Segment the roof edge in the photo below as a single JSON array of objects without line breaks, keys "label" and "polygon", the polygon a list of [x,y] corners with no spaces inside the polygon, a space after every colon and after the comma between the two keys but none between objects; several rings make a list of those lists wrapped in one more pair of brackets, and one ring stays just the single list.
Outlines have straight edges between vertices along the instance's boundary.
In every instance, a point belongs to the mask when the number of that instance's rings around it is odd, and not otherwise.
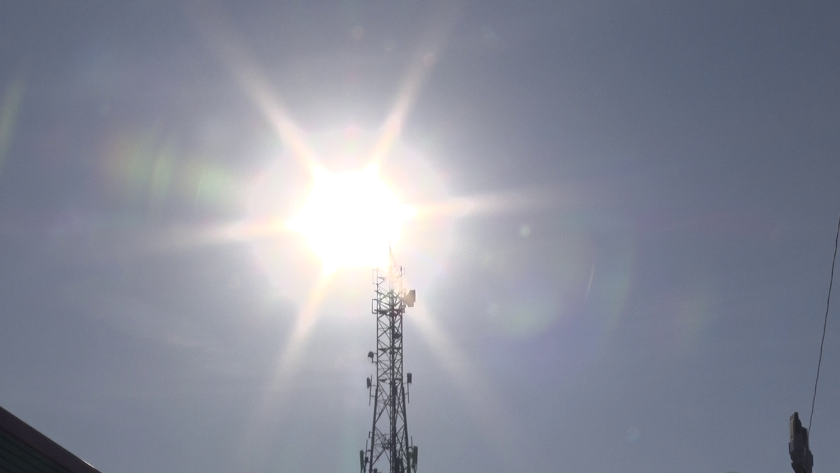
[{"label": "roof edge", "polygon": [[0,406],[0,428],[17,438],[45,456],[49,458],[68,470],[72,473],[101,473],[89,464],[64,448],[5,409]]}]

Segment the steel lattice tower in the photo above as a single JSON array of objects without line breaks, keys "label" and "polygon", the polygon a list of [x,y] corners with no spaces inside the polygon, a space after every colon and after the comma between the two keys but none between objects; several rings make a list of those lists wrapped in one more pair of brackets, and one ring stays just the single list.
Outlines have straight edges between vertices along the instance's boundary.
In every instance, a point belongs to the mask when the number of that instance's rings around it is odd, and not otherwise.
[{"label": "steel lattice tower", "polygon": [[368,357],[376,367],[376,379],[367,378],[369,397],[374,406],[372,427],[366,442],[365,450],[360,451],[361,473],[416,473],[418,448],[413,445],[408,433],[406,410],[408,386],[412,383],[412,374],[403,372],[403,318],[406,307],[413,307],[415,300],[415,290],[406,291],[402,285],[403,267],[397,267],[389,250],[389,265],[387,270],[376,269],[374,273],[375,297],[372,301],[372,313],[376,316],[377,338],[376,352],[368,352]]}]

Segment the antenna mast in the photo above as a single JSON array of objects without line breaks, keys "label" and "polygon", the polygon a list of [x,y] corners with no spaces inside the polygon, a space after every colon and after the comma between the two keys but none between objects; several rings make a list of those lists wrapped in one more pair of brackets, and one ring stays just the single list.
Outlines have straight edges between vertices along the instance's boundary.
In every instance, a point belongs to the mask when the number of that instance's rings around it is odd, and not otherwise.
[{"label": "antenna mast", "polygon": [[414,446],[408,432],[406,409],[408,389],[412,382],[412,373],[403,374],[403,318],[406,307],[413,307],[416,297],[414,290],[406,291],[402,285],[403,268],[395,264],[392,252],[389,247],[389,262],[387,270],[375,269],[374,274],[375,297],[372,301],[372,314],[376,316],[377,338],[376,352],[368,352],[368,357],[376,367],[376,378],[367,377],[367,386],[374,409],[372,427],[366,442],[365,450],[360,451],[361,473],[416,473],[418,448]]}]

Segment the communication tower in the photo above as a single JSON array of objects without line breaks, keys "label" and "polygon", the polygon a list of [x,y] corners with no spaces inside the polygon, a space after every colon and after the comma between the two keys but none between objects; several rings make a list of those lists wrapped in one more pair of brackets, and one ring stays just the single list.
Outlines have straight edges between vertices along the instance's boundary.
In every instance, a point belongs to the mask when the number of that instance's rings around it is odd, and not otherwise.
[{"label": "communication tower", "polygon": [[360,451],[361,473],[415,473],[417,468],[418,447],[414,445],[408,433],[406,406],[408,399],[408,389],[412,382],[412,373],[403,373],[403,317],[407,307],[413,307],[416,297],[414,290],[406,291],[402,285],[403,268],[395,264],[393,256],[389,249],[389,262],[387,270],[375,269],[374,274],[375,297],[372,301],[372,313],[376,318],[376,350],[369,352],[367,356],[376,367],[375,378],[368,377],[366,381],[370,401],[373,405],[373,418],[371,430],[366,441],[365,449]]}]

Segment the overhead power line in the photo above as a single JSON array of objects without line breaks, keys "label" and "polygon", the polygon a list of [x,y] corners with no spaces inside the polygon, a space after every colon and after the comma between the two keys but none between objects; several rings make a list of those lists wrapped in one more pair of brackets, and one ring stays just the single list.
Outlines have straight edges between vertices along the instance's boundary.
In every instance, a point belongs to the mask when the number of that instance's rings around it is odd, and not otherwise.
[{"label": "overhead power line", "polygon": [[840,218],[838,218],[838,222],[837,233],[835,239],[835,245],[831,268],[831,272],[826,307],[822,337],[820,346],[818,363],[815,382],[810,415],[809,418],[808,430],[810,433],[813,416],[821,365],[822,357],[827,325],[827,320],[829,312],[835,265],[838,246],[838,239],[840,239]]}]

